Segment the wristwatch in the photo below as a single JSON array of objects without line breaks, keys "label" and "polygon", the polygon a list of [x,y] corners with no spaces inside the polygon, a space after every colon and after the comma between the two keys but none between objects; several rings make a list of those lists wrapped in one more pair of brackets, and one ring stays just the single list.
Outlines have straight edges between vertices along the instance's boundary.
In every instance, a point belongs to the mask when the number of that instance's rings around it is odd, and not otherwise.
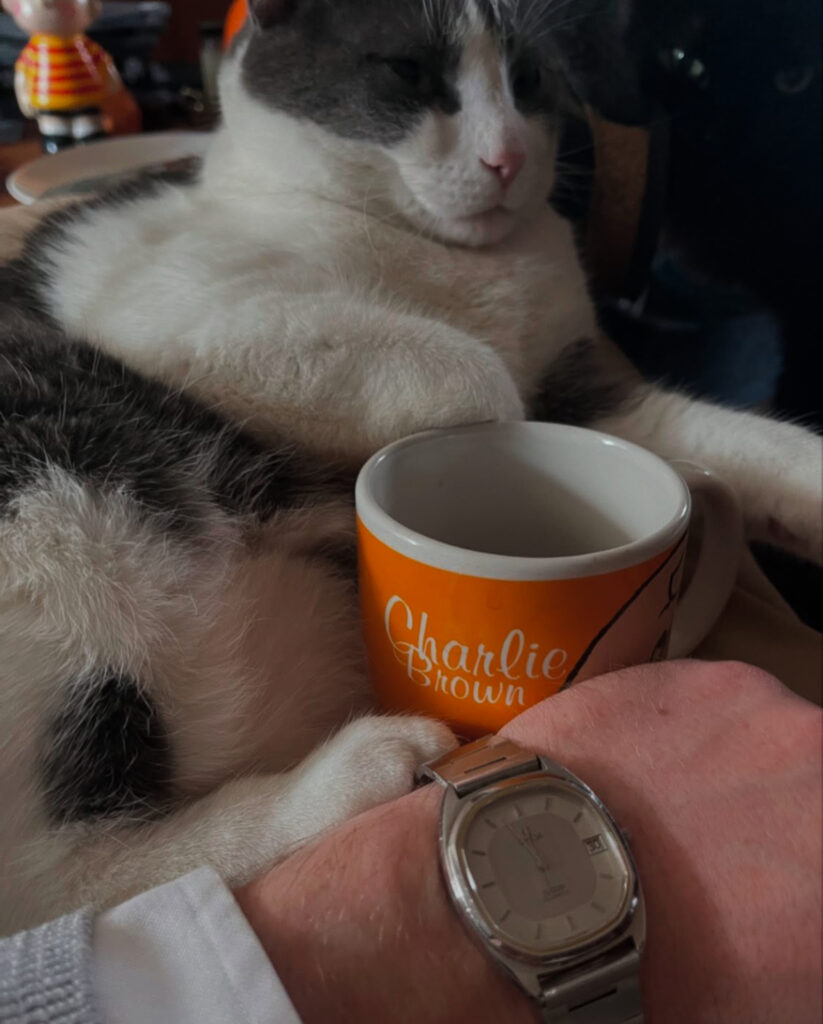
[{"label": "wristwatch", "polygon": [[539,1005],[543,1021],[553,1024],[642,1024],[643,1018],[638,972],[645,939],[645,910],[642,892],[627,838],[591,789],[564,767],[531,753],[502,738],[493,736],[468,744],[422,767],[417,779],[433,779],[445,786],[440,825],[440,860],[452,901],[471,931],[491,955]]}]

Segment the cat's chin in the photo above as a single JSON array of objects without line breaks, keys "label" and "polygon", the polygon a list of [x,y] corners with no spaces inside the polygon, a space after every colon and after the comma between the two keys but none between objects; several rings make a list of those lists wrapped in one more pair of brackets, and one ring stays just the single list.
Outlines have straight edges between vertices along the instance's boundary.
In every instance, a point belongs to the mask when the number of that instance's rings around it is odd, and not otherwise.
[{"label": "cat's chin", "polygon": [[467,217],[445,218],[439,221],[437,227],[438,233],[444,240],[472,247],[483,247],[497,244],[507,237],[513,230],[517,223],[516,214],[502,206],[497,206],[490,210]]},{"label": "cat's chin", "polygon": [[493,246],[504,240],[514,229],[518,222],[518,215],[502,206],[497,206],[491,209],[478,214],[452,217],[440,215],[418,207],[412,211],[407,211],[407,215],[416,225],[444,242],[474,248]]},{"label": "cat's chin", "polygon": [[474,248],[481,248],[498,244],[511,234],[523,217],[523,209],[512,210],[502,204],[497,204],[481,211],[464,215],[447,213],[425,202],[403,183],[394,196],[395,206],[415,228],[433,236],[444,242]]}]

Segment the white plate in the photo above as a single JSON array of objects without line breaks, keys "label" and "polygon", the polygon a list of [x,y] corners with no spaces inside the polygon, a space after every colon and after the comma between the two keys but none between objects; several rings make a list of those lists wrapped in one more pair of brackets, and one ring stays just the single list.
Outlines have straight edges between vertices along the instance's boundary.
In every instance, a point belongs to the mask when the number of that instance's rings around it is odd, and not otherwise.
[{"label": "white plate", "polygon": [[163,132],[112,138],[69,149],[54,155],[47,155],[25,164],[8,177],[6,184],[9,193],[20,203],[29,204],[47,196],[94,191],[138,170],[159,167],[184,159],[204,155],[211,135],[203,132]]}]

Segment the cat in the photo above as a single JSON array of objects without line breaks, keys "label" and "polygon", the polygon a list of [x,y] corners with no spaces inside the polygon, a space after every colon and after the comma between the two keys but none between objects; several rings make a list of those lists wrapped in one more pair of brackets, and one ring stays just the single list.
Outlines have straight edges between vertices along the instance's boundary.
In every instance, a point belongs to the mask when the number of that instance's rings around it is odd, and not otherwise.
[{"label": "cat", "polygon": [[546,202],[555,180],[559,129],[570,103],[563,52],[553,30],[564,9],[514,0],[252,0],[251,17],[220,73],[223,121],[197,174],[137,184],[46,216],[2,275],[0,386],[0,932],[28,926],[81,905],[104,907],[205,863],[238,885],[325,828],[410,788],[415,767],[455,743],[447,727],[425,719],[377,715],[371,705],[357,622],[351,480],[366,456],[397,438],[426,427],[531,416],[599,427],[672,458],[691,458],[717,469],[739,492],[751,535],[780,541],[804,557],[821,560],[821,449],[819,439],[795,426],[711,406],[646,384],[600,334],[571,227]]}]

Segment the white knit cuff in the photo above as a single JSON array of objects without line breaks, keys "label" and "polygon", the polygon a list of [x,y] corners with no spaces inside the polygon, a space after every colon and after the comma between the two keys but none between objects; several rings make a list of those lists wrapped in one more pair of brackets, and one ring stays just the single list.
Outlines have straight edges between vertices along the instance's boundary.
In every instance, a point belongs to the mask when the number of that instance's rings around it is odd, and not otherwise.
[{"label": "white knit cuff", "polygon": [[92,915],[90,911],[82,911],[0,941],[0,1024],[101,1024],[92,986],[91,967]]}]

